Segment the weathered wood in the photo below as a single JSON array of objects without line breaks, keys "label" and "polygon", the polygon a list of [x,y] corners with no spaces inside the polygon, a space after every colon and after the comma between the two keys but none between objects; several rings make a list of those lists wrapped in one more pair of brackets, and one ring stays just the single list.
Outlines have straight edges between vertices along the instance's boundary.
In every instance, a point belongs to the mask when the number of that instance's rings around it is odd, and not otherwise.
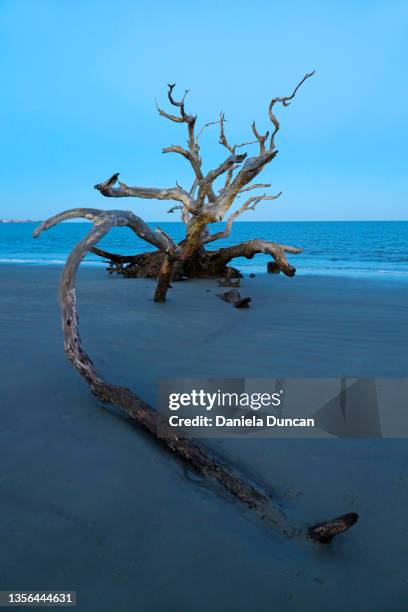
[{"label": "weathered wood", "polygon": [[[156,439],[166,446],[169,451],[201,475],[215,480],[229,493],[267,520],[279,531],[291,537],[303,537],[307,535],[304,531],[291,525],[282,509],[273,501],[270,495],[264,488],[242,474],[200,443],[178,435],[165,418],[130,389],[109,383],[99,373],[83,347],[80,336],[76,297],[75,281],[78,268],[85,256],[112,227],[128,225],[137,234],[164,251],[166,264],[160,276],[157,292],[167,291],[172,262],[177,261],[179,249],[164,232],[153,232],[144,222],[128,211],[97,211],[93,209],[74,209],[55,216],[41,224],[32,235],[36,237],[62,220],[81,216],[85,216],[93,221],[93,227],[71,252],[64,267],[60,283],[60,303],[65,352],[72,364],[88,385],[91,391],[101,402],[113,404],[121,409],[143,427]],[[353,524],[353,520],[340,517],[334,521],[317,525],[309,529],[309,536],[320,541],[327,541]],[[230,294],[238,294],[235,289]],[[159,288],[161,281],[164,289]]]},{"label": "weathered wood", "polygon": [[[89,250],[116,224],[128,224],[118,221],[123,211],[113,214],[93,214],[94,225],[85,237],[72,250],[64,267],[60,284],[60,302],[65,351],[72,364],[87,383],[92,393],[103,403],[110,403],[119,407],[165,445],[172,454],[187,462],[189,466],[205,477],[213,478],[228,492],[269,521],[281,531],[289,535],[294,535],[295,530],[290,525],[283,511],[271,501],[269,494],[259,485],[241,475],[238,471],[225,463],[213,453],[198,443],[178,435],[165,418],[128,388],[114,385],[104,380],[97,371],[94,364],[84,349],[80,338],[75,285],[76,275],[79,265]],[[34,233],[34,237],[59,222],[59,218],[72,218],[79,215],[70,210],[43,223]],[[168,244],[164,236],[163,247],[175,257],[173,246]],[[157,244],[161,242],[161,236],[149,236],[150,241]],[[141,235],[140,227],[133,227]]]},{"label": "weathered wood", "polygon": [[250,297],[246,297],[242,298],[239,292],[233,289],[225,293],[217,294],[217,297],[226,302],[231,303],[237,308],[248,308],[251,301],[252,301]]},{"label": "weathered wood", "polygon": [[163,262],[161,270],[159,275],[157,284],[154,296],[154,301],[157,302],[162,303],[166,301],[166,297],[167,291],[170,286],[175,260],[166,255]]},{"label": "weathered wood", "polygon": [[267,271],[268,273],[279,274],[281,271],[280,265],[275,262],[271,261],[272,262],[268,262],[267,267]]},{"label": "weathered wood", "polygon": [[[234,278],[242,278],[241,273],[235,268],[231,267],[223,256],[220,256],[218,251],[209,251],[205,252],[197,252],[183,261],[180,257],[174,264],[172,280],[177,281],[186,278],[213,278],[224,277],[229,274]],[[141,253],[141,254],[123,256],[105,251],[97,247],[93,247],[90,251],[109,261],[109,265],[108,270],[110,274],[115,273],[121,274],[128,278],[158,278],[164,261],[164,254],[159,251]],[[182,250],[182,244],[178,246]]]},{"label": "weathered wood", "polygon": [[[83,248],[85,253],[92,250],[98,241],[115,226],[126,226],[133,230],[138,236],[153,245],[159,248],[167,264],[162,263],[163,274],[158,275],[158,284],[155,294],[161,298],[156,301],[164,301],[170,281],[172,267],[179,257],[180,253],[180,249],[169,236],[160,230],[153,231],[145,222],[130,211],[102,211],[95,209],[76,208],[65,211],[54,216],[40,224],[33,233],[34,238],[38,237],[41,232],[49,229],[60,222],[69,219],[80,217],[84,217],[94,222],[94,226],[85,239],[79,245],[83,244]],[[167,272],[169,265],[171,268],[168,276]]]},{"label": "weathered wood", "polygon": [[[102,211],[95,209],[76,208],[56,215],[42,223],[34,232],[34,237],[64,220],[83,216],[93,222],[93,227],[71,252],[64,267],[60,285],[60,301],[65,352],[75,368],[87,383],[91,391],[101,402],[110,403],[120,408],[166,447],[174,455],[200,474],[218,482],[224,490],[268,520],[279,530],[289,536],[309,537],[316,541],[327,542],[356,523],[357,515],[348,515],[311,527],[307,533],[292,526],[284,513],[264,488],[242,474],[200,443],[178,435],[165,418],[128,388],[111,384],[101,376],[82,345],[79,330],[75,284],[77,270],[86,253],[92,251],[111,262],[109,270],[128,276],[150,277],[158,279],[154,299],[158,302],[164,302],[171,281],[187,277],[227,277],[228,286],[238,286],[232,279],[241,277],[240,273],[228,265],[231,260],[238,257],[253,258],[258,252],[270,255],[281,271],[288,276],[294,276],[295,268],[286,260],[286,253],[298,254],[302,249],[257,239],[213,251],[207,251],[204,245],[230,235],[233,221],[244,212],[254,209],[262,201],[277,199],[282,194],[255,196],[250,198],[227,219],[225,229],[212,235],[207,230],[208,225],[222,220],[237,198],[244,192],[270,186],[266,184],[250,184],[276,156],[275,137],[280,125],[272,109],[277,102],[287,107],[301,85],[312,73],[305,76],[290,96],[272,99],[269,108],[269,117],[274,127],[272,134],[260,135],[254,122],[251,127],[256,140],[232,146],[225,135],[225,118],[223,114],[218,122],[220,126],[220,143],[228,150],[229,156],[214,169],[204,174],[200,155],[199,136],[195,134],[196,116],[188,114],[185,109],[185,94],[180,101],[173,97],[174,84],[169,85],[168,98],[171,105],[177,108],[178,116],[158,108],[160,115],[174,122],[186,124],[188,134],[187,149],[175,144],[166,148],[162,152],[180,154],[191,163],[195,178],[190,190],[185,190],[179,185],[167,188],[130,187],[118,180],[119,173],[115,173],[107,180],[94,186],[103,196],[116,198],[131,197],[174,201],[179,203],[169,211],[179,210],[186,227],[186,238],[178,245],[160,229],[155,231],[130,211]],[[115,226],[127,226],[137,235],[156,247],[158,251],[134,255],[117,255],[100,249],[95,245]],[[236,288],[217,297],[239,308],[247,308],[252,298],[242,298]],[[259,142],[259,154],[251,157],[246,153],[237,154],[237,149],[253,143]],[[224,176],[225,180],[222,189],[215,188],[215,183]]]},{"label": "weathered wood", "polygon": [[[252,257],[258,253],[269,253],[285,275],[293,276],[296,270],[287,262],[285,253],[299,254],[301,249],[261,240],[253,240],[229,248],[211,252],[204,249],[206,244],[230,236],[233,222],[245,212],[255,209],[260,202],[276,200],[282,194],[270,195],[266,193],[251,197],[226,219],[225,228],[211,235],[208,231],[209,224],[221,221],[241,194],[251,190],[270,187],[270,183],[251,183],[276,156],[278,152],[275,148],[275,138],[280,125],[274,111],[275,105],[279,103],[286,107],[295,96],[299,88],[314,73],[308,73],[299,83],[290,96],[273,98],[268,109],[269,118],[273,126],[272,133],[259,134],[254,122],[251,127],[255,139],[239,144],[230,144],[225,131],[225,115],[221,113],[219,121],[208,122],[196,135],[197,116],[187,113],[185,106],[187,91],[179,101],[174,98],[175,84],[169,84],[167,94],[170,105],[176,109],[174,114],[157,107],[159,114],[166,119],[187,126],[187,148],[174,144],[163,149],[164,154],[172,153],[180,155],[189,162],[194,173],[194,182],[187,191],[177,183],[175,187],[166,188],[130,186],[119,180],[119,173],[114,174],[106,180],[94,186],[105,197],[122,198],[127,197],[176,201],[168,212],[180,211],[181,217],[186,226],[185,238],[180,245],[181,253],[178,263],[173,266],[173,278],[224,276],[228,262],[237,257]],[[95,247],[94,252],[112,262],[107,271],[130,276],[146,276],[159,277],[163,262],[155,253],[143,254],[143,258],[136,256],[122,256],[105,252]],[[219,124],[219,143],[228,150],[228,156],[216,167],[207,172],[203,171],[199,140],[203,128]],[[237,149],[254,144],[259,143],[259,153],[249,157],[247,152],[238,153]],[[217,180],[224,181],[221,188],[215,186]],[[201,257],[198,265],[197,253]],[[161,285],[165,282],[162,276]]]},{"label": "weathered wood", "polygon": [[236,257],[244,257],[248,259],[252,259],[256,253],[263,253],[271,256],[281,271],[286,275],[290,277],[294,276],[296,270],[287,260],[286,253],[298,254],[302,249],[258,239],[244,242],[240,244],[218,250],[218,255],[226,264]]},{"label": "weathered wood", "polygon": [[338,517],[329,521],[323,522],[310,527],[308,530],[309,537],[314,541],[326,544],[331,542],[335,536],[351,528],[358,520],[360,516],[356,513],[349,513]]}]

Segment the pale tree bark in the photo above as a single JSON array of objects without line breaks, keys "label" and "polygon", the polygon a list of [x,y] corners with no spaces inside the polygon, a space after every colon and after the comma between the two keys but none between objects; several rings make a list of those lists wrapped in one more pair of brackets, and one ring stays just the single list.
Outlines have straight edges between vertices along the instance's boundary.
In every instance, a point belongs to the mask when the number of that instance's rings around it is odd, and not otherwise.
[{"label": "pale tree bark", "polygon": [[[265,192],[261,195],[251,197],[228,216],[224,230],[211,234],[207,227],[213,223],[222,221],[240,196],[249,191],[270,188],[270,183],[254,183],[253,181],[278,154],[275,142],[280,126],[275,109],[278,104],[287,107],[295,97],[302,84],[315,73],[305,75],[289,96],[271,98],[268,109],[268,118],[272,125],[272,130],[261,133],[253,121],[251,128],[254,139],[238,144],[231,144],[226,134],[224,113],[220,114],[219,120],[210,122],[196,131],[197,117],[187,112],[185,106],[187,90],[179,101],[174,98],[174,84],[168,84],[168,100],[175,113],[169,112],[156,105],[160,116],[172,122],[185,125],[187,129],[187,147],[175,144],[163,148],[162,153],[180,155],[190,164],[193,178],[191,186],[186,190],[178,184],[167,188],[129,186],[119,180],[119,172],[94,187],[105,197],[118,198],[139,198],[157,200],[169,200],[175,202],[167,212],[173,213],[179,211],[186,228],[185,238],[179,243],[180,254],[177,263],[173,263],[170,278],[223,276],[228,273],[230,261],[239,257],[251,258],[258,253],[268,254],[275,261],[276,269],[289,276],[295,275],[295,268],[287,261],[287,254],[299,254],[302,248],[282,245],[256,237],[252,240],[224,249],[208,250],[205,245],[230,236],[234,221],[243,214],[254,209],[262,202],[275,200],[282,194],[270,195]],[[94,247],[92,251],[110,262],[110,270],[127,276],[158,277],[160,273],[169,275],[169,262],[161,252],[124,255],[119,255]],[[207,172],[203,170],[200,148],[200,138],[204,130],[215,125],[219,125],[219,142],[228,152],[227,157],[216,167]],[[258,152],[250,157],[244,149],[253,145],[258,145]],[[232,268],[235,275],[239,276],[238,272]]]},{"label": "pale tree bark", "polygon": [[[178,435],[165,418],[129,389],[108,382],[101,376],[83,346],[80,338],[75,286],[76,274],[80,264],[88,252],[93,251],[110,260],[117,271],[131,277],[132,266],[137,269],[134,275],[154,276],[158,279],[154,298],[158,302],[164,302],[171,279],[185,276],[209,276],[226,275],[226,286],[238,286],[231,281],[238,273],[228,266],[229,261],[241,256],[250,258],[261,252],[271,256],[282,271],[289,276],[294,275],[294,269],[286,260],[286,253],[297,254],[301,249],[258,239],[214,251],[206,251],[204,245],[229,235],[233,221],[241,214],[254,208],[262,201],[276,199],[280,194],[251,197],[228,218],[224,231],[210,236],[207,229],[208,224],[222,220],[238,195],[259,188],[268,188],[268,184],[249,184],[276,155],[274,139],[280,127],[272,108],[279,102],[287,106],[301,85],[312,74],[307,74],[289,97],[272,99],[269,108],[269,116],[275,128],[268,143],[269,132],[262,136],[253,123],[252,130],[259,147],[259,154],[248,159],[246,153],[238,154],[237,149],[252,144],[230,145],[225,133],[225,118],[222,113],[219,121],[207,124],[195,135],[196,118],[185,111],[185,94],[179,102],[173,98],[174,85],[169,85],[168,96],[170,104],[178,109],[177,116],[158,108],[160,115],[173,122],[186,124],[188,134],[187,149],[174,144],[162,152],[180,154],[190,163],[194,174],[193,184],[188,191],[179,186],[167,188],[130,187],[118,180],[118,174],[95,186],[105,197],[130,197],[176,201],[171,210],[179,210],[186,227],[186,238],[178,245],[161,229],[153,230],[131,211],[116,210],[104,211],[87,208],[76,208],[58,214],[43,222],[34,232],[34,238],[62,221],[80,217],[93,221],[92,229],[71,251],[64,268],[60,285],[60,302],[65,351],[72,364],[87,383],[92,393],[102,402],[118,406],[166,447],[174,455],[204,477],[217,482],[227,492],[256,512],[281,532],[291,537],[306,538],[325,543],[354,524],[358,515],[347,515],[307,528],[293,526],[282,509],[265,489],[222,460],[202,444]],[[97,248],[97,243],[115,226],[127,226],[139,237],[157,248],[156,252],[125,256],[112,254]],[[228,150],[229,156],[217,168],[203,174],[200,155],[199,138],[203,130],[214,123],[220,125],[220,143]],[[218,296],[240,308],[248,306],[250,298],[244,298],[234,289]],[[222,177],[225,183],[217,189],[215,182]]]}]

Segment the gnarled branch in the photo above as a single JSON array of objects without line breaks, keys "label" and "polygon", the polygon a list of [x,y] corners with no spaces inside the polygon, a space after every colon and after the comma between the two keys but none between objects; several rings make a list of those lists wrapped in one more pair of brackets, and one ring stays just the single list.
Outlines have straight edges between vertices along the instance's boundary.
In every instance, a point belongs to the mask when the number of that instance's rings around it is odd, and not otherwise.
[{"label": "gnarled branch", "polygon": [[[277,194],[272,196],[268,196],[265,194],[262,196],[255,196],[248,199],[238,210],[231,214],[226,223],[225,229],[212,235],[208,235],[204,241],[206,243],[212,242],[222,238],[228,237],[230,235],[233,222],[244,212],[248,210],[255,210],[258,203],[264,200],[275,200],[281,196],[282,192],[280,192]],[[252,188],[260,187],[258,185],[254,185]],[[249,191],[251,188],[247,188],[247,189],[241,191]]]},{"label": "gnarled branch", "polygon": [[183,148],[183,147],[176,145],[163,149],[163,153],[168,153],[170,152],[179,153],[189,161],[194,171],[195,175],[198,180],[201,180],[203,177],[201,169],[201,161],[199,155],[199,151],[198,138],[195,137],[195,126],[197,117],[186,113],[184,103],[188,90],[185,91],[183,97],[180,101],[176,101],[173,96],[173,90],[176,84],[168,84],[168,97],[170,104],[176,107],[180,110],[180,115],[176,116],[168,113],[163,110],[156,104],[159,114],[164,117],[174,122],[187,124],[188,134],[188,151]]},{"label": "gnarled branch", "polygon": [[275,104],[279,102],[285,107],[289,106],[290,102],[295,96],[298,90],[305,81],[316,73],[313,70],[311,73],[307,73],[300,82],[299,82],[290,96],[273,98],[270,103],[268,111],[270,119],[274,126],[274,129],[271,135],[270,143],[269,148],[271,152],[274,149],[275,145],[274,143],[276,134],[279,130],[280,126],[279,122],[274,113],[273,108]]},{"label": "gnarled branch", "polygon": [[[99,212],[94,209],[74,209],[55,216],[41,224],[34,232],[35,238],[43,231],[49,229],[64,219],[87,215],[93,222],[93,227],[83,239],[72,250],[65,264],[60,284],[60,303],[65,352],[75,368],[87,383],[91,391],[101,402],[113,404],[124,411],[155,438],[165,444],[170,452],[178,457],[203,476],[214,479],[229,493],[255,511],[280,531],[290,537],[307,537],[324,542],[328,541],[355,523],[358,515],[343,517],[312,527],[307,531],[293,527],[280,507],[274,504],[269,494],[252,480],[248,479],[200,444],[177,434],[164,417],[128,388],[109,383],[99,373],[84,348],[80,337],[75,284],[78,268],[85,256],[114,225],[128,225],[142,237],[155,244],[165,246],[167,253],[165,262],[176,254],[174,246],[163,231],[152,232],[145,223],[128,211],[103,211]],[[233,296],[222,298],[232,301],[238,308],[249,304],[249,298],[242,299],[233,292]],[[157,291],[161,295],[159,285]]]},{"label": "gnarled branch", "polygon": [[[147,199],[169,200],[173,200],[182,202],[190,212],[194,212],[194,203],[188,192],[184,190],[179,186],[168,188],[156,188],[134,187],[128,187],[125,183],[118,181],[119,173],[116,173],[107,180],[94,186],[101,194],[107,197],[131,197]],[[113,187],[117,183],[119,187]]]},{"label": "gnarled branch", "polygon": [[218,251],[219,256],[227,263],[233,259],[239,257],[244,257],[251,260],[257,253],[262,253],[271,255],[280,268],[283,273],[288,276],[294,276],[296,269],[287,262],[285,253],[299,254],[303,249],[258,239],[254,239],[229,247],[223,248]]},{"label": "gnarled branch", "polygon": [[269,130],[263,135],[260,134],[257,129],[255,121],[253,121],[252,126],[252,130],[260,145],[260,151],[259,155],[263,156],[266,152],[265,143],[268,138],[269,134]]},{"label": "gnarled branch", "polygon": [[[166,263],[158,277],[158,287],[155,294],[155,301],[165,301],[166,292],[170,282],[172,268],[180,253],[180,249],[166,233],[159,229],[154,232],[145,222],[130,211],[117,210],[111,211],[103,211],[95,209],[77,208],[65,211],[54,216],[43,222],[33,233],[34,238],[38,237],[42,232],[47,230],[64,220],[83,217],[93,221],[94,225],[92,229],[78,246],[78,253],[84,253],[78,262],[85,256],[86,252],[94,249],[97,242],[115,226],[127,226],[143,239],[156,247],[166,255],[165,259]],[[169,274],[170,265],[171,269]]]},{"label": "gnarled branch", "polygon": [[[91,230],[74,248],[67,259],[60,282],[60,301],[65,352],[75,368],[88,384],[91,391],[100,401],[118,406],[156,438],[161,440],[172,454],[187,462],[189,466],[202,475],[217,480],[224,489],[263,517],[269,519],[271,523],[281,531],[290,536],[297,535],[295,529],[289,524],[285,515],[271,500],[269,496],[262,488],[240,474],[237,470],[226,465],[214,454],[199,444],[177,434],[164,417],[128,388],[114,385],[104,380],[83,347],[79,331],[75,283],[77,271],[81,262],[89,251],[115,224],[123,225],[122,221],[117,222],[120,217],[126,219],[126,211],[119,211],[117,216],[110,213],[97,215]],[[41,226],[35,232],[35,236],[59,222],[61,215],[57,215]]]}]

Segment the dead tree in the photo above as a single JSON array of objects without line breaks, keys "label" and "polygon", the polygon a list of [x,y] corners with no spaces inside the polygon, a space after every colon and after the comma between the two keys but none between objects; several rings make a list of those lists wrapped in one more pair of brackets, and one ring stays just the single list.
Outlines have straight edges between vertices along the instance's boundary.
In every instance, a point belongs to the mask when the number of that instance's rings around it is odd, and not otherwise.
[{"label": "dead tree", "polygon": [[[75,284],[78,267],[88,252],[92,251],[108,258],[115,269],[126,276],[144,276],[157,278],[155,301],[164,301],[171,280],[186,276],[209,276],[226,275],[230,284],[231,277],[240,274],[227,266],[234,257],[251,257],[260,252],[270,254],[281,271],[291,277],[296,270],[287,262],[285,253],[299,253],[299,249],[257,239],[215,251],[205,251],[205,244],[229,235],[233,221],[242,213],[256,206],[260,201],[276,199],[280,194],[273,196],[264,195],[251,197],[228,218],[224,231],[210,235],[206,227],[211,223],[222,220],[238,196],[250,190],[269,186],[250,183],[276,155],[275,138],[280,126],[273,110],[276,103],[288,105],[303,82],[310,77],[312,73],[305,76],[289,97],[274,98],[269,105],[269,116],[274,127],[271,134],[260,135],[254,123],[252,129],[259,147],[259,154],[246,160],[246,154],[237,154],[236,149],[245,145],[229,145],[224,130],[224,115],[220,116],[220,143],[228,149],[230,155],[219,167],[203,175],[199,153],[199,139],[202,129],[196,136],[195,129],[196,117],[186,114],[183,100],[175,101],[172,94],[174,86],[170,84],[168,95],[170,103],[179,109],[180,114],[176,116],[159,109],[160,114],[174,122],[188,124],[188,149],[173,145],[163,151],[181,154],[190,162],[195,174],[195,181],[188,192],[178,186],[168,189],[129,187],[119,182],[117,174],[95,187],[106,197],[132,197],[176,200],[186,226],[186,238],[178,245],[160,228],[154,231],[131,211],[76,208],[58,214],[42,223],[34,232],[34,238],[64,220],[80,217],[93,221],[92,228],[70,253],[64,268],[60,285],[60,301],[65,352],[94,395],[102,402],[112,404],[122,409],[173,454],[204,477],[217,481],[225,490],[269,521],[284,534],[293,537],[307,537],[325,544],[356,522],[358,515],[342,517],[316,525],[308,530],[305,526],[297,528],[290,524],[285,513],[273,500],[268,492],[217,456],[200,443],[178,435],[165,418],[129,389],[112,384],[101,377],[82,345],[79,330]],[[157,252],[125,256],[116,255],[97,249],[96,244],[115,226],[127,226],[140,237],[157,248]],[[235,288],[221,296],[238,307],[248,306],[250,299],[240,297]],[[225,174],[224,186],[215,192],[214,181]]]},{"label": "dead tree", "polygon": [[156,293],[164,299],[173,267],[180,257],[180,248],[161,230],[153,231],[139,218],[130,211],[102,211],[84,208],[77,208],[58,214],[42,223],[32,235],[36,238],[44,231],[67,219],[82,217],[92,221],[93,226],[86,236],[74,247],[65,264],[60,284],[60,302],[65,351],[70,361],[88,385],[91,391],[101,402],[112,404],[120,408],[145,429],[158,441],[165,445],[170,452],[204,477],[212,479],[219,483],[225,490],[269,522],[281,532],[291,537],[308,537],[326,544],[336,535],[346,530],[356,522],[357,514],[352,521],[343,517],[316,525],[308,530],[304,527],[297,528],[290,524],[285,513],[273,500],[268,492],[217,456],[201,444],[180,435],[169,424],[166,418],[145,402],[128,388],[115,385],[103,379],[82,345],[79,330],[75,283],[77,271],[81,262],[89,251],[115,226],[127,226],[139,236],[159,249],[163,256],[163,262],[157,285]]},{"label": "dead tree", "polygon": [[[252,123],[253,141],[231,145],[225,133],[225,118],[222,112],[218,120],[205,125],[196,132],[197,117],[186,112],[185,101],[188,89],[180,100],[176,100],[173,95],[175,84],[168,84],[168,99],[171,106],[175,107],[175,114],[168,112],[157,106],[159,114],[166,119],[187,126],[187,146],[172,145],[163,149],[163,153],[180,154],[191,166],[194,178],[191,186],[186,190],[177,183],[175,187],[165,188],[131,187],[120,181],[118,173],[94,187],[104,196],[114,198],[142,198],[175,201],[169,212],[179,211],[186,228],[185,237],[179,245],[180,255],[172,268],[171,275],[175,280],[185,277],[206,277],[223,276],[230,270],[237,278],[241,274],[229,265],[232,260],[239,257],[252,258],[258,253],[270,255],[279,270],[288,276],[295,275],[295,268],[287,261],[286,254],[299,254],[302,249],[259,239],[254,239],[230,247],[208,250],[207,245],[230,235],[233,222],[246,211],[254,210],[259,203],[276,199],[282,194],[269,195],[265,192],[261,195],[251,196],[231,214],[225,218],[237,199],[252,190],[267,189],[270,184],[252,182],[278,154],[275,141],[280,125],[275,113],[275,105],[280,104],[287,108],[300,87],[314,72],[305,75],[289,96],[273,98],[270,102],[268,112],[273,129],[263,134],[258,131],[256,124]],[[115,271],[128,277],[149,277],[156,278],[163,274],[163,264],[165,257],[161,251],[124,256],[105,251],[94,246],[92,251],[110,262],[110,272]],[[219,124],[219,142],[228,152],[226,159],[215,168],[206,173],[203,171],[200,150],[200,137],[204,129],[214,124]],[[210,234],[208,227],[213,223],[225,220],[225,230]],[[250,156],[245,152],[238,152],[251,145],[258,145],[258,153]]]}]

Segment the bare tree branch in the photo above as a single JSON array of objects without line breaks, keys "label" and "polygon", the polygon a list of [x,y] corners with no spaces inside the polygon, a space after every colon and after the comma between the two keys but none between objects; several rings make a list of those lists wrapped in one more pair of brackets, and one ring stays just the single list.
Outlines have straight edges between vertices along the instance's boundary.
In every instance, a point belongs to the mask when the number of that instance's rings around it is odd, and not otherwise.
[{"label": "bare tree branch", "polygon": [[174,256],[179,253],[179,248],[170,237],[161,230],[153,230],[140,218],[130,211],[120,210],[105,211],[105,210],[86,208],[75,208],[56,214],[40,224],[33,233],[33,237],[36,238],[43,232],[66,220],[76,218],[86,218],[98,225],[103,223],[104,227],[127,226],[131,229],[139,236],[165,253]]},{"label": "bare tree branch", "polygon": [[271,135],[270,144],[269,150],[272,151],[276,145],[274,143],[275,137],[280,128],[280,124],[273,111],[274,105],[279,102],[285,107],[289,105],[291,100],[294,98],[298,90],[305,81],[316,73],[315,71],[306,74],[300,82],[299,82],[290,96],[273,98],[270,103],[268,113],[269,111],[269,116],[274,126],[274,129]]},{"label": "bare tree branch", "polygon": [[262,156],[247,158],[234,179],[227,181],[226,187],[221,192],[216,203],[209,208],[213,214],[216,220],[221,220],[234,201],[237,195],[241,192],[242,188],[249,184],[261,171],[266,164],[268,163],[277,155],[278,151],[268,152]]},{"label": "bare tree branch", "polygon": [[[281,102],[284,106],[288,106],[302,84],[315,73],[311,73],[307,73],[295,88],[291,95],[283,98],[273,98],[269,106],[269,116],[274,126],[274,130],[271,136],[269,150],[266,149],[266,141],[269,136],[269,132],[262,136],[258,131],[254,121],[252,125],[252,130],[260,145],[260,152],[258,156],[247,158],[245,163],[232,181],[232,171],[228,173],[226,184],[213,208],[214,216],[220,221],[233,202],[237,194],[259,174],[265,165],[271,162],[278,152],[275,148],[274,140],[276,134],[279,129],[279,123],[273,112],[273,107],[277,102]],[[224,127],[224,117],[222,114],[221,127],[220,142],[231,151],[236,151],[226,139]]]},{"label": "bare tree branch", "polygon": [[271,184],[261,183],[257,184],[254,184],[249,186],[245,188],[242,188],[239,192],[239,194],[252,190],[260,188],[268,188],[272,185]]},{"label": "bare tree branch", "polygon": [[180,101],[176,101],[173,96],[173,90],[176,84],[168,84],[168,96],[169,102],[180,110],[180,116],[176,116],[165,112],[156,104],[159,114],[164,117],[178,123],[186,123],[188,130],[188,151],[177,145],[173,145],[164,149],[163,148],[163,153],[174,152],[181,154],[190,162],[198,180],[202,180],[201,161],[199,157],[199,150],[198,141],[195,136],[195,126],[197,117],[186,113],[184,103],[188,90],[186,90],[183,97]]},{"label": "bare tree branch", "polygon": [[253,121],[252,126],[252,130],[260,145],[260,155],[264,155],[266,152],[265,143],[269,135],[269,131],[268,131],[263,135],[260,134],[257,130],[255,121]]},{"label": "bare tree branch", "polygon": [[[210,202],[217,202],[212,190],[212,185],[217,178],[226,172],[232,171],[235,167],[243,162],[248,154],[244,153],[238,155],[233,153],[216,168],[208,172],[206,176],[199,183],[199,189],[197,199],[197,203],[198,207],[202,206],[204,203],[205,196],[211,192],[214,196],[209,198]],[[216,211],[216,203],[214,209]]]},{"label": "bare tree branch", "polygon": [[289,253],[296,254],[301,253],[303,249],[280,244],[259,239],[254,239],[229,247],[223,248],[218,251],[219,256],[226,262],[228,262],[237,257],[244,257],[251,260],[257,253],[262,253],[271,255],[280,268],[283,273],[288,276],[294,276],[296,269],[288,263],[285,253]]},{"label": "bare tree branch", "polygon": [[206,244],[229,236],[231,232],[233,222],[244,212],[248,210],[255,210],[258,203],[264,200],[274,200],[278,198],[282,195],[282,191],[277,194],[272,196],[268,196],[265,194],[262,196],[255,196],[248,199],[238,210],[231,214],[226,223],[225,229],[212,235],[208,235],[204,241]]},{"label": "bare tree branch", "polygon": [[[101,402],[113,404],[122,409],[142,426],[155,438],[165,444],[170,452],[188,463],[190,467],[205,477],[215,479],[229,493],[267,520],[281,532],[291,537],[301,534],[289,524],[285,514],[271,500],[270,496],[258,485],[240,475],[236,469],[229,466],[200,444],[178,434],[169,424],[166,418],[156,411],[128,388],[114,385],[104,380],[83,347],[80,335],[75,284],[77,270],[88,251],[106,234],[118,220],[114,215],[100,214],[89,233],[74,248],[67,259],[61,279],[60,288],[60,300],[65,351],[72,364],[87,383],[91,391]],[[55,225],[61,215],[57,215],[47,222],[47,228]],[[37,237],[43,231],[39,228],[35,233]]]},{"label": "bare tree branch", "polygon": [[220,124],[220,134],[219,141],[223,146],[229,150],[231,154],[235,155],[236,149],[253,144],[257,143],[257,140],[253,141],[244,142],[239,144],[230,145],[226,137],[225,132],[224,124],[226,120],[224,113],[221,113],[219,122]]},{"label": "bare tree branch", "polygon": [[[272,500],[270,495],[260,485],[240,474],[237,469],[227,464],[199,443],[182,436],[169,425],[168,420],[154,409],[128,388],[109,383],[99,373],[83,347],[80,335],[75,282],[79,266],[86,255],[109,231],[115,225],[129,225],[143,238],[150,237],[154,242],[164,240],[169,250],[165,257],[155,296],[159,302],[167,290],[171,275],[171,258],[176,254],[166,234],[160,230],[152,237],[150,228],[129,211],[100,211],[98,215],[96,209],[74,209],[57,215],[44,222],[34,232],[35,238],[43,231],[52,227],[62,220],[87,215],[94,223],[92,229],[72,250],[64,267],[60,284],[60,303],[65,352],[76,370],[87,383],[91,391],[100,402],[112,404],[120,408],[156,439],[166,446],[171,453],[186,462],[193,469],[204,477],[214,479],[229,493],[263,518],[267,520],[280,532],[290,537],[303,538],[308,537],[315,541],[325,543],[352,526],[358,519],[358,515],[354,513],[312,526],[306,531],[304,527],[296,528],[289,522],[285,513]],[[222,298],[233,303],[237,307],[243,307],[248,305],[250,298],[241,298],[234,290],[228,294],[224,294]]]},{"label": "bare tree branch", "polygon": [[[192,164],[195,174],[194,182],[188,192],[179,185],[169,189],[130,187],[120,182],[116,185],[118,177],[117,173],[106,181],[95,186],[104,195],[110,197],[133,197],[175,200],[179,205],[170,207],[169,212],[180,210],[186,227],[186,236],[181,245],[182,253],[176,275],[190,274],[204,266],[206,270],[219,271],[223,272],[226,268],[222,260],[203,263],[206,257],[204,248],[205,244],[230,235],[232,225],[235,219],[244,212],[255,208],[261,201],[275,199],[279,196],[257,196],[249,199],[233,213],[227,219],[224,231],[209,235],[207,227],[211,223],[223,220],[227,212],[241,194],[257,189],[269,187],[268,183],[254,183],[254,180],[279,152],[275,148],[275,137],[280,125],[274,113],[274,107],[278,102],[285,106],[289,105],[301,86],[313,73],[307,73],[289,96],[273,98],[269,105],[269,116],[274,128],[271,136],[268,130],[265,134],[259,132],[255,123],[252,123],[252,131],[256,140],[234,145],[228,140],[225,129],[225,115],[221,112],[219,121],[210,122],[204,125],[195,137],[194,132],[197,117],[187,113],[185,107],[186,91],[181,99],[174,98],[174,83],[168,86],[168,99],[171,106],[177,109],[177,114],[168,113],[159,108],[160,114],[178,123],[185,123],[188,127],[188,146],[172,145],[163,149],[163,153],[176,153],[188,160]],[[229,156],[216,167],[203,175],[199,153],[199,139],[204,129],[219,123],[219,143],[228,150]],[[285,247],[263,241],[250,241],[243,247],[237,246],[237,252],[244,249],[244,256],[252,256],[257,252],[267,252],[276,258],[283,271],[290,275],[294,271],[284,259]],[[238,148],[254,143],[259,143],[259,154],[248,157],[246,153],[237,154]],[[154,259],[152,266],[146,264],[146,273],[149,277],[156,273],[160,259]],[[133,274],[138,277],[144,274],[142,269],[145,264],[135,257],[135,268]],[[225,176],[224,186],[216,189],[213,185],[221,176]],[[123,274],[132,274],[131,265],[123,270]],[[187,263],[194,258],[194,264]],[[230,250],[228,256],[235,251]]]},{"label": "bare tree branch", "polygon": [[196,139],[196,144],[198,144],[200,138],[205,129],[213,125],[216,125],[220,123],[220,120],[215,121],[209,122],[203,125],[197,134]]},{"label": "bare tree branch", "polygon": [[228,141],[225,134],[224,124],[225,122],[225,117],[224,113],[221,112],[220,117],[220,132],[219,141],[233,156],[235,153],[235,147],[231,146]]},{"label": "bare tree branch", "polygon": [[169,213],[173,213],[177,210],[183,210],[183,206],[181,205],[176,205],[172,207],[166,212]]},{"label": "bare tree branch", "polygon": [[[107,197],[132,197],[149,199],[170,200],[174,200],[182,202],[190,212],[194,212],[194,203],[188,192],[179,187],[167,188],[163,188],[128,187],[125,183],[118,181],[119,173],[116,173],[106,181],[95,185],[94,188],[101,192],[101,194]],[[113,187],[117,181],[119,187]]]}]

